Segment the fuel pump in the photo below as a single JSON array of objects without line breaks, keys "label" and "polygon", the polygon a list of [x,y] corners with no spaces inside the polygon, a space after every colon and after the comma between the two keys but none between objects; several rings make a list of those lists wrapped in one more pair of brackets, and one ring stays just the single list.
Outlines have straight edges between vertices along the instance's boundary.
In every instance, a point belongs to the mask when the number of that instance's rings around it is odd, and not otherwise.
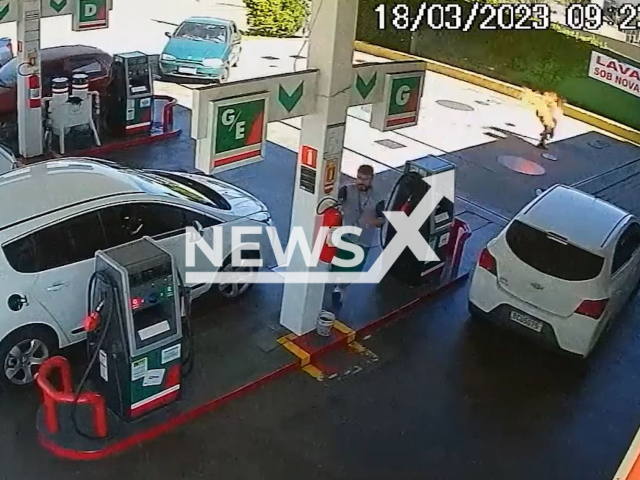
[{"label": "fuel pump", "polygon": [[149,58],[146,54],[139,52],[131,52],[114,55],[112,70],[112,76],[110,84],[110,95],[109,122],[115,135],[120,136],[125,136],[137,134],[147,134],[151,131],[153,115],[153,78]]},{"label": "fuel pump", "polygon": [[[107,407],[122,420],[129,422],[180,398],[184,364],[192,359],[191,332],[187,314],[186,332],[187,346],[183,349],[183,327],[180,304],[181,296],[188,310],[188,296],[171,255],[150,238],[145,238],[107,250],[95,252],[95,272],[90,279],[88,293],[88,314],[84,322],[87,338],[88,355],[91,360],[75,396],[80,396],[85,380],[90,379],[94,390],[105,398]],[[187,360],[184,350],[191,352],[191,358]]]},{"label": "fuel pump", "polygon": [[[446,250],[454,217],[454,203],[445,197],[441,201],[422,226],[418,230],[441,260],[437,261],[419,261],[410,249],[406,248],[390,270],[391,275],[410,285],[416,285],[434,277],[442,272],[445,262]],[[425,182],[424,178],[455,169],[455,165],[436,156],[428,156],[423,158],[406,162],[404,172],[392,190],[386,209],[388,211],[402,211],[410,215],[429,190],[430,186]],[[388,224],[385,230],[381,230],[381,243],[385,248],[397,233],[392,225]]]}]

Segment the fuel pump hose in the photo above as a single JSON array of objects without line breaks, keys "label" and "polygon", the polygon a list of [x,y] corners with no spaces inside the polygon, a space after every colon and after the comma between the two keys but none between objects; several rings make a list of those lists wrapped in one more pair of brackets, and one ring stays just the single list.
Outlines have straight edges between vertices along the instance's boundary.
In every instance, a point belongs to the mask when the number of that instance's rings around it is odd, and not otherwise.
[{"label": "fuel pump hose", "polygon": [[178,271],[178,279],[184,304],[185,316],[185,320],[184,324],[187,343],[187,353],[182,362],[182,374],[185,378],[192,372],[195,358],[195,343],[191,323],[191,299],[182,277]]},{"label": "fuel pump hose", "polygon": [[[393,201],[395,200],[395,196],[400,187],[404,183],[408,183],[415,180],[417,174],[414,172],[409,173],[403,173],[397,181],[392,189],[388,199],[385,211],[390,211],[393,205]],[[384,240],[384,228],[380,228],[379,231],[380,240],[380,244],[383,249],[386,248],[387,244]]]},{"label": "fuel pump hose", "polygon": [[[85,432],[79,427],[77,419],[77,407],[80,396],[83,391],[90,373],[98,358],[99,353],[108,333],[113,321],[113,314],[115,313],[120,317],[122,312],[117,303],[117,287],[111,278],[103,272],[94,272],[90,278],[87,293],[87,314],[93,313],[92,309],[94,290],[97,281],[100,280],[108,286],[107,292],[107,298],[101,299],[100,303],[107,307],[106,313],[100,316],[106,317],[105,325],[101,327],[101,331],[98,340],[93,348],[88,365],[84,371],[77,389],[75,395],[71,414],[74,427],[77,433],[83,437],[92,440],[108,440],[118,434],[117,430],[111,433],[105,438],[94,436]],[[116,368],[115,375],[117,387],[120,393],[121,389],[120,379]],[[125,341],[124,334],[121,327],[121,338],[123,342]],[[87,347],[88,353],[92,350],[92,346],[88,344]],[[123,406],[121,403],[120,408],[122,414]]]}]

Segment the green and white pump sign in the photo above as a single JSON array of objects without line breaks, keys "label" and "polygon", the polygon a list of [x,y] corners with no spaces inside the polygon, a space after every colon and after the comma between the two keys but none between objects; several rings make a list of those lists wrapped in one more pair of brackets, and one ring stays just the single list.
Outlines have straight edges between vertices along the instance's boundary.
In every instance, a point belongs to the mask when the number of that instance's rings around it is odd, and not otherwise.
[{"label": "green and white pump sign", "polygon": [[[71,15],[73,16],[73,31],[84,31],[96,29],[108,28],[109,20],[109,13],[113,8],[113,0],[40,0],[40,17],[43,18]],[[19,20],[18,3],[23,0],[0,0],[0,23],[4,23],[15,22]]]},{"label": "green and white pump sign", "polygon": [[425,74],[424,70],[404,73],[386,75],[382,102],[374,104],[372,108],[371,126],[381,131],[387,131],[416,125],[418,121],[421,99],[423,94]]},{"label": "green and white pump sign", "polygon": [[210,123],[213,127],[213,141],[209,174],[214,171],[218,172],[244,165],[258,162],[263,159],[266,141],[269,95],[268,91],[257,94],[230,98],[210,103]]},{"label": "green and white pump sign", "polygon": [[76,10],[73,16],[73,31],[81,31],[108,28],[109,24],[109,9],[108,0],[76,0]]}]

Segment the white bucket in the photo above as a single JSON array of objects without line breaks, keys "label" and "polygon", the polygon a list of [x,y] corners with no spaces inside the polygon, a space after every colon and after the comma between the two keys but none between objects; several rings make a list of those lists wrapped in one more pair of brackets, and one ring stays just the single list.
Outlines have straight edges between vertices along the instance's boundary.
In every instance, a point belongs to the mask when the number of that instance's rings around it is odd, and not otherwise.
[{"label": "white bucket", "polygon": [[334,314],[328,311],[323,310],[320,314],[317,321],[317,334],[321,336],[331,336],[331,331],[334,323],[336,319]]}]

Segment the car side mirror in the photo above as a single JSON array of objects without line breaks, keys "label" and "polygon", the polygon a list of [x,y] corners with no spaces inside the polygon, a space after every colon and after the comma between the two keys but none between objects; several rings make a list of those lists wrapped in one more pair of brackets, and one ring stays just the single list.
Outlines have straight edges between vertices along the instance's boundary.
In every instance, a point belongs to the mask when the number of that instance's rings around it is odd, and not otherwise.
[{"label": "car side mirror", "polygon": [[169,38],[172,38],[173,34],[170,32],[165,32],[165,36]]},{"label": "car side mirror", "polygon": [[197,220],[193,220],[193,225],[197,232],[202,235],[204,228],[202,224]]}]

